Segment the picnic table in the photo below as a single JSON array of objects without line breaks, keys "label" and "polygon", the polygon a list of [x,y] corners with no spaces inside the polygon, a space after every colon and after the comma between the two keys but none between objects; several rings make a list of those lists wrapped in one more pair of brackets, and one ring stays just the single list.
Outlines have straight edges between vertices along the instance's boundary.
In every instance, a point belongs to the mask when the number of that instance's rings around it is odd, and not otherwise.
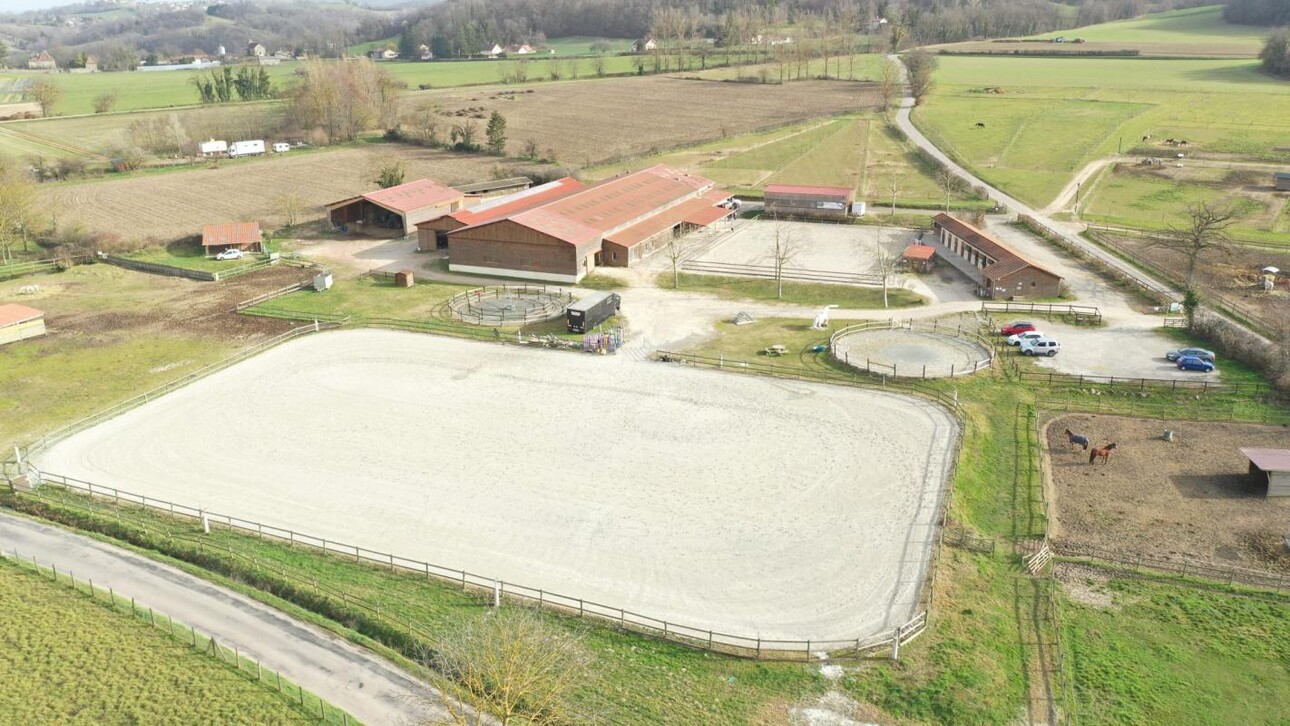
[{"label": "picnic table", "polygon": [[788,352],[786,345],[776,344],[763,349],[764,354],[768,356],[775,357],[786,355]]}]

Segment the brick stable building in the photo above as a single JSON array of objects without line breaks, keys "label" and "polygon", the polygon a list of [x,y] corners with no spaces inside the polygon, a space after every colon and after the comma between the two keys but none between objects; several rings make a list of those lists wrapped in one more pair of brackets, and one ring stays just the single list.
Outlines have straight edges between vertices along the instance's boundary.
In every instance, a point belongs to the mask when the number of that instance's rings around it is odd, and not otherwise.
[{"label": "brick stable building", "polygon": [[428,249],[446,239],[451,271],[554,282],[575,283],[598,266],[630,266],[667,245],[669,239],[731,217],[730,194],[707,179],[660,165],[587,186],[569,178],[516,193],[418,226],[421,248]]},{"label": "brick stable building", "polygon": [[943,213],[933,218],[938,255],[969,276],[978,286],[978,294],[991,299],[1036,298],[1055,297],[1060,296],[1062,277],[1027,259],[1006,245],[970,224]]}]

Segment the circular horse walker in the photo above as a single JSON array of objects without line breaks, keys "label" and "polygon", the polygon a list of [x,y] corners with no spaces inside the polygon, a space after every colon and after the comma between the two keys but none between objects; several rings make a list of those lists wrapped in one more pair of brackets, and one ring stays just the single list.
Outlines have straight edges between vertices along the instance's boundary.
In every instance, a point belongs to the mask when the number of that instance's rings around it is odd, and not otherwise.
[{"label": "circular horse walker", "polygon": [[860,323],[843,328],[830,336],[829,351],[835,359],[857,369],[878,375],[902,378],[941,378],[968,375],[991,366],[995,357],[993,342],[976,332],[975,327],[956,322],[924,321],[898,322],[892,320]]},{"label": "circular horse walker", "polygon": [[453,317],[464,322],[484,326],[517,326],[541,322],[559,317],[573,300],[572,293],[560,288],[537,285],[521,284],[479,287],[453,296],[447,303]]}]

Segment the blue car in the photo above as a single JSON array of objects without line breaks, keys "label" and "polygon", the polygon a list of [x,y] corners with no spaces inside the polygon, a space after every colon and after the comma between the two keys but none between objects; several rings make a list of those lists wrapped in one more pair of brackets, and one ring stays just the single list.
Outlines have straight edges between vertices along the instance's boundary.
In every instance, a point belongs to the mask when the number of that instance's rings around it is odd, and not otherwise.
[{"label": "blue car", "polygon": [[1196,356],[1183,356],[1177,360],[1177,365],[1180,370],[1198,371],[1207,373],[1215,370],[1214,363]]}]

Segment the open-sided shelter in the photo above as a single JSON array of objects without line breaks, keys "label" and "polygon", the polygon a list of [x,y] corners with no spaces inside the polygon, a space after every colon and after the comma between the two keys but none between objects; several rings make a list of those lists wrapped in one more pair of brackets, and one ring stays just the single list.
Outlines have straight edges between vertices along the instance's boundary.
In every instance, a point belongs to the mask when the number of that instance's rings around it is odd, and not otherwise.
[{"label": "open-sided shelter", "polygon": [[783,216],[840,218],[848,215],[855,200],[855,190],[847,187],[770,184],[764,187],[765,212],[770,215]]},{"label": "open-sided shelter", "polygon": [[429,179],[420,180],[363,194],[326,205],[329,221],[333,227],[351,227],[356,225],[399,231],[405,236],[415,232],[417,224],[461,209],[464,205],[465,195],[461,191]]},{"label": "open-sided shelter", "polygon": [[238,223],[213,224],[205,225],[202,231],[202,246],[207,257],[212,257],[228,249],[238,249],[244,252],[253,253],[263,252],[261,228],[258,222],[242,222]]},{"label": "open-sided shelter", "polygon": [[1267,497],[1277,497],[1290,496],[1290,449],[1242,448],[1241,451],[1250,461],[1249,471],[1251,475],[1261,475],[1266,477],[1267,485]]}]

